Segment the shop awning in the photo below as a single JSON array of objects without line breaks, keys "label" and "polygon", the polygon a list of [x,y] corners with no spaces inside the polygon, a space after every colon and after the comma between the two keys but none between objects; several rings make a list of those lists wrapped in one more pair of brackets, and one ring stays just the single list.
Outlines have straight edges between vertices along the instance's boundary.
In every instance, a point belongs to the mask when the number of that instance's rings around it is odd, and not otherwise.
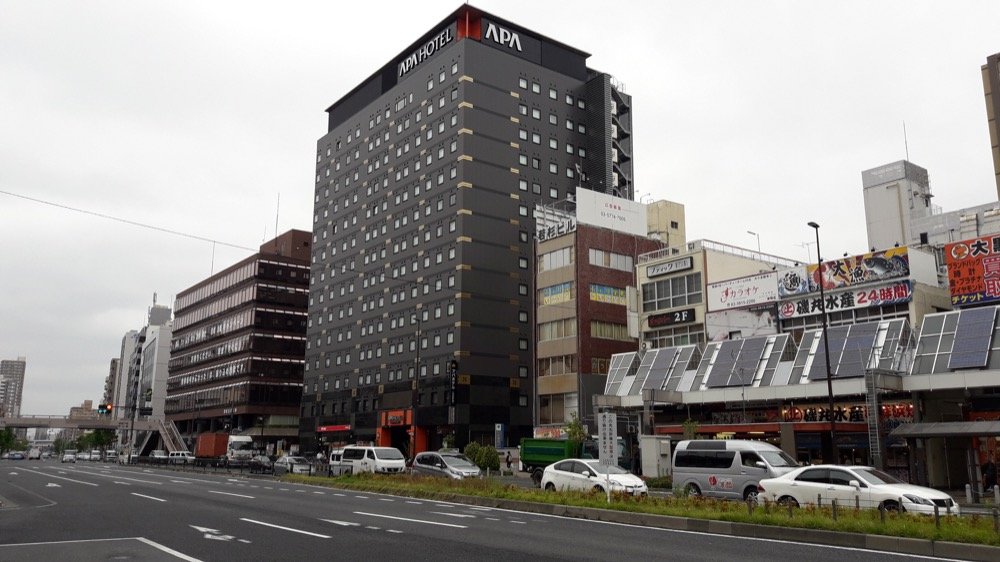
[{"label": "shop awning", "polygon": [[948,437],[979,437],[1000,436],[1000,421],[975,421],[971,422],[948,422],[914,423],[900,425],[891,432],[889,436],[901,438],[925,438]]}]

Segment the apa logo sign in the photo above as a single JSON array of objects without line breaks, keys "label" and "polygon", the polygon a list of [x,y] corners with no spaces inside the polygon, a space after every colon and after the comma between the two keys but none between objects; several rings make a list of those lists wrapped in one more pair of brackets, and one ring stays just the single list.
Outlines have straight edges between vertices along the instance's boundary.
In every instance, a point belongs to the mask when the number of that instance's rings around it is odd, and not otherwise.
[{"label": "apa logo sign", "polygon": [[485,36],[486,39],[491,39],[495,42],[504,46],[515,49],[519,52],[523,51],[518,34],[514,33],[491,22],[488,24]]}]

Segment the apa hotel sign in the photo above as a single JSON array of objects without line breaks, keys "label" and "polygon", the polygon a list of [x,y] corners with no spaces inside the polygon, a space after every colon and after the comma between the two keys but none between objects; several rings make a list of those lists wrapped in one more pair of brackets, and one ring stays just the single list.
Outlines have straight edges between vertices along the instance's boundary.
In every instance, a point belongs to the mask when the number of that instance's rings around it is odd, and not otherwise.
[{"label": "apa hotel sign", "polygon": [[443,30],[418,49],[402,60],[398,66],[398,77],[402,77],[436,52],[454,40],[454,30],[449,26]]}]

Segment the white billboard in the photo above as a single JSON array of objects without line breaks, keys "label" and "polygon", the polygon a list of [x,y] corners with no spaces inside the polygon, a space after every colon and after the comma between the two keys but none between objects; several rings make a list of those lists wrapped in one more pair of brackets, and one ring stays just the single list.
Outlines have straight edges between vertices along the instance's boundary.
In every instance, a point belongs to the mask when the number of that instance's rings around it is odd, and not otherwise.
[{"label": "white billboard", "polygon": [[612,196],[579,187],[576,191],[576,212],[578,222],[644,237],[648,234],[646,205],[630,200]]},{"label": "white billboard", "polygon": [[718,311],[760,305],[778,300],[778,276],[774,271],[710,284],[707,284],[707,306],[709,311]]}]

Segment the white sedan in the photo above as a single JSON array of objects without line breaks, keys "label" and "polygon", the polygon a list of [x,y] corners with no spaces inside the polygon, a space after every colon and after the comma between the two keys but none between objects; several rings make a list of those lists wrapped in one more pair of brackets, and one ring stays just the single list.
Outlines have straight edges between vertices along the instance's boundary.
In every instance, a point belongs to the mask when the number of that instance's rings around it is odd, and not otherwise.
[{"label": "white sedan", "polygon": [[605,465],[600,464],[598,460],[590,459],[567,459],[547,466],[542,474],[541,488],[548,491],[563,490],[596,491],[604,494],[610,486],[611,492],[617,492],[638,495],[644,495],[648,493],[648,487],[642,479],[617,466]]},{"label": "white sedan", "polygon": [[866,508],[880,508],[888,510],[901,510],[914,513],[933,514],[936,505],[940,514],[960,514],[960,508],[950,495],[930,488],[905,483],[891,475],[875,468],[863,466],[817,465],[801,467],[776,478],[762,480],[758,486],[758,500],[766,499],[785,505],[790,504],[794,506],[810,504],[829,505],[834,498],[840,506],[851,508],[857,505]]},{"label": "white sedan", "polygon": [[273,463],[273,472],[276,476],[286,474],[312,474],[312,468],[309,462],[306,458],[299,456],[291,456],[287,455],[280,458]]}]

